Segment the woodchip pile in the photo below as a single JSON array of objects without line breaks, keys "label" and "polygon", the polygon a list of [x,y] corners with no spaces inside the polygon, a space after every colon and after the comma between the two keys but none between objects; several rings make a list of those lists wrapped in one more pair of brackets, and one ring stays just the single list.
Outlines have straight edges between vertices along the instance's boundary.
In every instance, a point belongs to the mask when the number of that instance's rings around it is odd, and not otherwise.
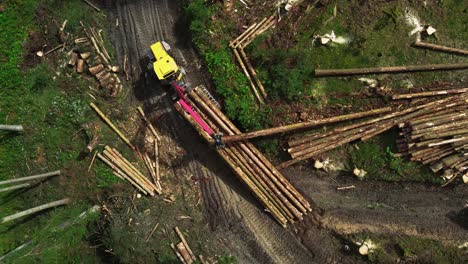
[{"label": "woodchip pile", "polygon": [[[217,148],[216,151],[222,157],[235,173],[250,189],[277,221],[284,227],[288,224],[303,219],[303,215],[313,210],[309,203],[291,184],[260,152],[254,145],[245,141],[241,141],[228,144],[223,148]],[[199,88],[196,88],[188,94],[192,101],[192,106],[205,122],[209,126],[217,133],[221,133],[225,135],[232,135],[241,133],[239,129],[221,112]],[[174,106],[186,120],[190,122],[207,141],[212,142],[212,138],[198,126],[191,116],[185,112],[178,101]]]}]

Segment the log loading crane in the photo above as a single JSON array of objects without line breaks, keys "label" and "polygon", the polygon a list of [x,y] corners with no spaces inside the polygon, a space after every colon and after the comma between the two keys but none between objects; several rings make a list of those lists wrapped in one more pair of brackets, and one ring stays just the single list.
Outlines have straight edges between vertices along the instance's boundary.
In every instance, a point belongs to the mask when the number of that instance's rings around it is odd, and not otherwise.
[{"label": "log loading crane", "polygon": [[[221,135],[214,132],[203,120],[197,112],[196,112],[187,98],[186,95],[190,90],[190,84],[185,81],[185,77],[186,73],[184,69],[178,65],[175,59],[169,55],[170,47],[165,41],[159,41],[150,46],[150,51],[147,55],[151,64],[149,65],[154,71],[156,75],[162,84],[169,85],[172,87],[175,93],[173,97],[174,100],[179,102],[182,107],[200,126],[200,127],[212,137],[217,147],[222,147],[224,146],[221,139]],[[220,106],[214,99],[214,97],[210,94],[206,88],[202,87],[202,91],[217,105]],[[183,57],[178,60],[184,61]]]}]

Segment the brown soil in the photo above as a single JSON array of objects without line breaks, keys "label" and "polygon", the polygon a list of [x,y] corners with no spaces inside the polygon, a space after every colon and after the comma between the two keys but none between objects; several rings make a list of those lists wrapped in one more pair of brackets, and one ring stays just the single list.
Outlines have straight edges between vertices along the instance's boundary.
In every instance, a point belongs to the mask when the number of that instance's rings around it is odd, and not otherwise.
[{"label": "brown soil", "polygon": [[[149,117],[162,135],[161,147],[165,177],[176,183],[188,178],[195,181],[194,185],[198,186],[203,199],[205,215],[218,245],[237,257],[240,263],[339,263],[356,261],[347,257],[341,250],[342,244],[332,233],[344,234],[360,232],[396,233],[441,239],[448,242],[462,239],[467,232],[449,219],[448,215],[463,208],[468,192],[464,185],[451,190],[415,184],[400,184],[374,183],[354,181],[351,177],[326,175],[298,166],[286,170],[293,184],[325,211],[318,209],[301,223],[286,229],[280,228],[259,204],[222,161],[174,111],[170,97],[171,91],[161,86],[144,64],[142,59],[152,43],[162,39],[181,50],[189,64],[187,70],[190,81],[194,86],[201,84],[211,87],[203,66],[187,37],[187,28],[179,23],[180,9],[174,1],[163,0],[159,1],[144,0],[136,1],[124,0],[116,1],[106,0],[103,5],[109,10],[111,22],[118,19],[121,26],[111,29],[117,59],[120,63],[127,54],[132,70],[133,104],[143,104],[146,112],[151,113]],[[340,193],[334,188],[338,185],[355,184],[356,189]],[[197,189],[184,187],[181,191],[191,197],[197,197]],[[368,204],[382,204],[386,206],[369,209]],[[139,222],[152,222],[144,216],[140,215]],[[194,230],[200,227],[193,225],[189,229]]]}]

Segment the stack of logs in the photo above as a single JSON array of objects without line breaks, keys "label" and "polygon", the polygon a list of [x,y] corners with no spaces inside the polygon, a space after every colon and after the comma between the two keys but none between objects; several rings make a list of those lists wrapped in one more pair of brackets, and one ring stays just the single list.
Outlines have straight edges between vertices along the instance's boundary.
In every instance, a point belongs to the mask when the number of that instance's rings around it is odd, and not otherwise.
[{"label": "stack of logs", "polygon": [[400,134],[401,138],[397,140],[397,145],[400,155],[409,156],[411,160],[421,162],[429,165],[430,169],[435,173],[440,173],[443,178],[448,183],[461,176],[465,182],[468,175],[468,120],[467,116],[468,112],[467,102],[465,93],[464,100],[459,98],[456,100],[448,102],[449,108],[436,109],[428,114],[420,116],[399,124],[401,130]]},{"label": "stack of logs", "polygon": [[90,74],[96,78],[100,87],[105,89],[112,96],[117,96],[122,89],[122,83],[116,73],[119,71],[119,67],[110,65],[110,56],[105,48],[102,36],[92,27],[87,29],[83,26],[85,32],[87,36],[86,38],[79,38],[75,40],[75,44],[77,47],[71,54],[68,64],[71,67],[76,67],[76,72],[80,74],[85,73],[85,67],[87,67]]},{"label": "stack of logs", "polygon": [[[223,148],[217,148],[216,151],[222,157],[235,173],[250,189],[277,221],[284,227],[288,224],[303,219],[303,215],[312,210],[311,205],[267,159],[260,152],[254,145],[245,141],[241,141],[228,144]],[[239,129],[221,112],[199,88],[196,88],[188,94],[192,101],[189,101],[194,109],[208,126],[217,133],[221,133],[225,135],[232,135],[241,133]],[[195,127],[201,136],[211,143],[214,141],[195,121],[189,114],[185,112],[179,102],[176,102],[175,107],[183,117]]]},{"label": "stack of logs", "polygon": [[103,152],[98,154],[98,158],[100,159],[113,170],[114,175],[121,179],[129,182],[141,192],[146,195],[154,196],[156,193],[161,195],[161,190],[148,180],[146,176],[145,176],[126,159],[115,149],[106,146]]},{"label": "stack of logs", "polygon": [[237,60],[248,80],[255,96],[255,97],[260,104],[264,104],[267,94],[262,84],[257,76],[255,69],[252,66],[244,50],[246,46],[250,44],[254,39],[262,33],[269,29],[275,22],[275,16],[270,16],[269,18],[265,18],[261,21],[252,25],[235,39],[230,42],[230,46],[232,49]]},{"label": "stack of logs", "polygon": [[[464,93],[433,101],[431,101],[402,110],[396,111],[356,123],[334,128],[326,132],[310,134],[293,139],[288,142],[289,146],[288,151],[293,159],[283,163],[279,166],[282,168],[289,166],[303,160],[314,158],[325,152],[348,143],[358,140],[367,140],[386,131],[399,124],[404,130],[405,139],[409,136],[409,141],[399,141],[401,149],[414,154],[419,154],[414,158],[422,158],[422,156],[431,154],[433,159],[427,162],[433,162],[442,157],[448,157],[444,154],[450,155],[456,153],[447,151],[449,147],[447,144],[454,143],[454,151],[464,146],[464,137],[468,132],[466,129],[466,118],[459,114],[465,113],[467,109],[468,93]],[[431,117],[439,117],[448,118],[446,124],[436,118],[434,125],[423,123],[427,120],[432,121]],[[409,132],[416,124],[417,131]],[[407,148],[404,149],[402,143],[407,142]],[[450,120],[455,117],[459,119]],[[464,123],[459,121],[464,119]],[[453,165],[451,162],[447,165]],[[444,156],[440,156],[443,152]]]}]

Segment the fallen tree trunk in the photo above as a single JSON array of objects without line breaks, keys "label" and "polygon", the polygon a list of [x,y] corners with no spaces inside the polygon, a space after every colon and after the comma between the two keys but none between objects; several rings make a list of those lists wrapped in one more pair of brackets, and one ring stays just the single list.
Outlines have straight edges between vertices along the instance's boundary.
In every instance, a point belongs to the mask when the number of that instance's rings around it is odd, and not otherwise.
[{"label": "fallen tree trunk", "polygon": [[59,170],[51,172],[37,175],[36,175],[25,177],[24,177],[13,179],[2,181],[0,181],[0,185],[8,184],[13,183],[39,179],[46,178],[54,176],[60,175],[61,171]]},{"label": "fallen tree trunk", "polygon": [[368,68],[340,69],[315,69],[315,76],[318,77],[347,76],[359,75],[378,74],[390,74],[416,72],[432,71],[436,71],[459,70],[468,69],[468,63],[459,63],[455,64],[433,64],[425,65],[403,66],[382,67]]},{"label": "fallen tree trunk", "polygon": [[20,212],[6,217],[2,218],[1,223],[5,223],[22,217],[36,213],[47,209],[63,205],[69,204],[71,200],[68,198],[56,201],[39,206]]},{"label": "fallen tree trunk", "polygon": [[0,130],[9,131],[18,132],[22,132],[24,130],[22,125],[0,125]]},{"label": "fallen tree trunk", "polygon": [[278,127],[260,130],[246,133],[227,136],[223,137],[223,143],[229,143],[241,140],[244,140],[258,137],[269,136],[281,133],[291,132],[296,130],[309,128],[322,125],[340,122],[379,114],[389,112],[392,110],[391,107],[386,107],[368,111],[349,114],[345,115],[326,118],[312,121],[299,123]]},{"label": "fallen tree trunk", "polygon": [[0,189],[0,193],[3,192],[13,191],[14,190],[26,188],[31,186],[31,184],[29,183],[23,183],[25,184],[21,184]]},{"label": "fallen tree trunk", "polygon": [[448,53],[452,53],[462,55],[468,55],[468,50],[466,50],[454,48],[438,45],[428,43],[417,41],[412,45],[419,48],[431,49],[432,50],[444,52]]},{"label": "fallen tree trunk", "polygon": [[105,121],[105,123],[109,125],[109,126],[132,150],[134,150],[136,149],[133,145],[120,131],[105,115],[94,103],[91,103],[90,105],[93,110]]},{"label": "fallen tree trunk", "polygon": [[458,89],[453,89],[434,91],[422,92],[418,93],[402,94],[396,94],[392,95],[392,99],[394,100],[405,99],[410,99],[420,97],[438,96],[442,95],[455,94],[464,93],[468,92],[468,88],[460,88]]}]

